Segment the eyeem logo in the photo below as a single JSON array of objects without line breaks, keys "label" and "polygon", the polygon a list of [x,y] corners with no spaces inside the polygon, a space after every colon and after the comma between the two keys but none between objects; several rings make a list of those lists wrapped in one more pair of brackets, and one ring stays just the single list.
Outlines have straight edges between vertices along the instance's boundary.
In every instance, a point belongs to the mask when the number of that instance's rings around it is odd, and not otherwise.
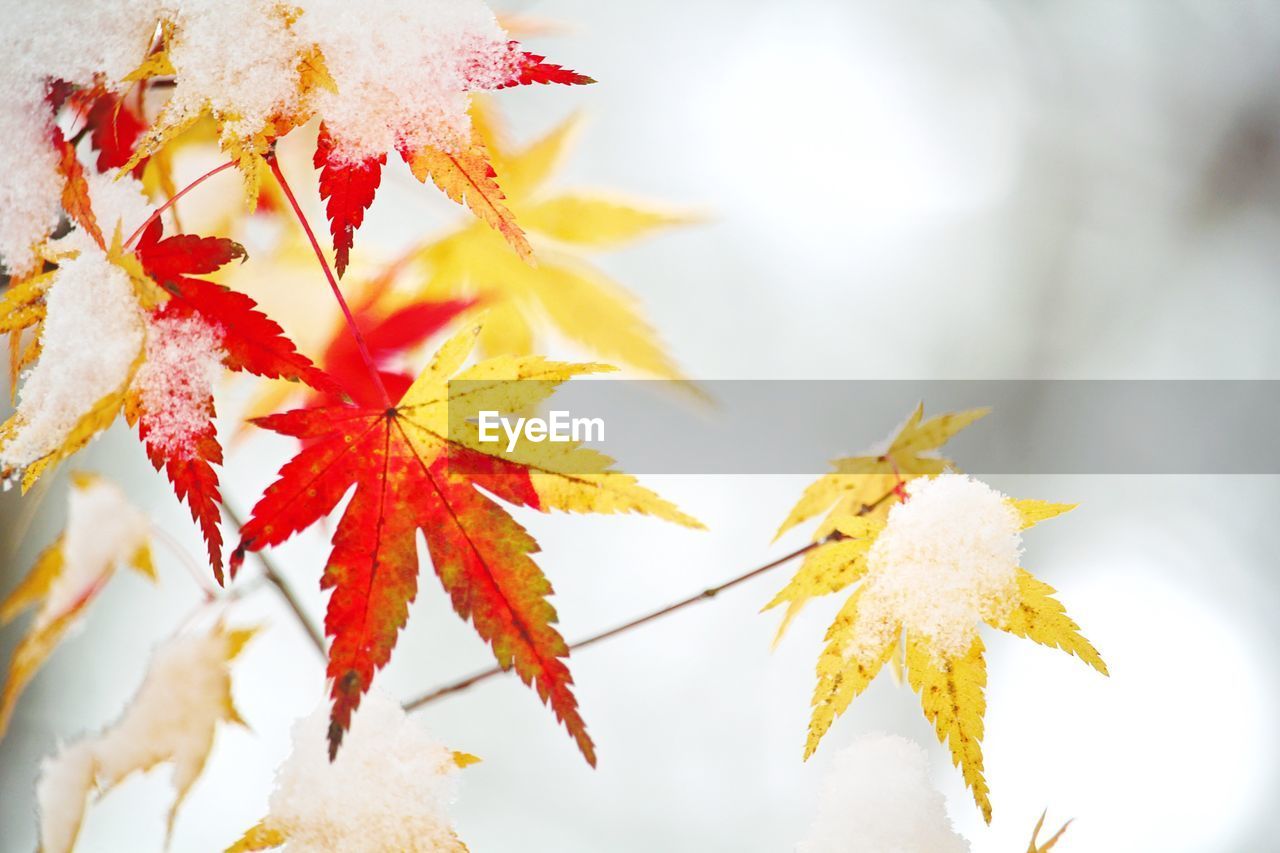
[{"label": "eyeem logo", "polygon": [[483,443],[498,443],[502,437],[499,433],[505,434],[507,441],[506,450],[509,454],[514,451],[522,434],[526,440],[537,443],[547,441],[555,443],[594,441],[604,441],[604,421],[600,418],[571,417],[568,411],[552,410],[548,419],[535,417],[510,419],[495,411],[479,411],[477,421],[479,441]]}]

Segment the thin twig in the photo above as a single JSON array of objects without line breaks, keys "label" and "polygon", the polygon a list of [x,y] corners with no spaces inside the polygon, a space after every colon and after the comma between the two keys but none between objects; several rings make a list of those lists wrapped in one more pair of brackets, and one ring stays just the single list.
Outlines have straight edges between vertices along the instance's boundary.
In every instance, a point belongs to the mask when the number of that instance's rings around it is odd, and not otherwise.
[{"label": "thin twig", "polygon": [[321,266],[330,287],[342,311],[347,326],[354,338],[361,356],[386,406],[390,407],[392,403],[384,385],[380,373],[363,336],[359,329],[326,258],[307,219],[283,174],[275,157],[271,156],[268,161],[272,173],[291,206],[306,235]]},{"label": "thin twig", "polygon": [[[720,584],[614,627],[570,644],[568,648],[572,651],[576,651],[648,623],[702,601],[710,600],[725,591],[798,558],[826,543],[845,538],[844,534],[835,531],[826,538],[812,542],[783,556]],[[425,693],[403,704],[405,711],[412,711],[437,699],[463,690],[508,671],[498,666],[494,666]],[[869,504],[864,504],[856,514],[861,516],[868,514],[897,493],[896,487]]]},{"label": "thin twig", "polygon": [[219,593],[208,580],[207,573],[207,566],[203,566],[194,560],[186,548],[165,530],[152,522],[150,526],[150,532],[153,538],[162,543],[183,566],[199,588],[207,601],[212,601],[219,597]]},{"label": "thin twig", "polygon": [[229,161],[203,174],[177,192],[170,198],[154,210],[142,224],[123,242],[123,248],[128,248],[140,237],[147,227],[186,194],[211,177],[235,165],[235,161]]},{"label": "thin twig", "polygon": [[[253,552],[262,568],[264,578],[278,591],[309,638],[311,643],[323,659],[327,660],[327,652],[324,637],[311,621],[297,597],[269,558],[259,551]],[[234,510],[224,503],[221,509],[227,520],[238,530],[245,526]]]}]

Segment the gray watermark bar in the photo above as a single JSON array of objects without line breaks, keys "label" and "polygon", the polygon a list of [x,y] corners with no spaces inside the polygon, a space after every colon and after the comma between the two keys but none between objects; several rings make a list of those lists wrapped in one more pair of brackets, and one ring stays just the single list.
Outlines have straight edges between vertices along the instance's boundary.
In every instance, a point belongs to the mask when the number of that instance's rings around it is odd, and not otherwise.
[{"label": "gray watermark bar", "polygon": [[[951,438],[942,453],[973,474],[1280,474],[1280,380],[852,380],[848,381],[726,380],[690,384],[655,380],[577,379],[565,383],[533,412],[496,412],[485,419],[500,440],[481,444],[482,453],[518,460],[509,436],[519,423],[524,446],[553,443],[552,424],[569,424],[567,442],[573,442],[572,423],[580,424],[576,436],[584,445],[616,459],[618,469],[640,475],[814,475],[829,472],[831,459],[882,451],[881,444],[922,401],[926,419],[943,413],[989,406],[991,413]],[[476,439],[479,416],[473,405],[463,403],[480,384],[461,380],[450,382],[449,431]],[[510,399],[526,399],[514,386]]]}]

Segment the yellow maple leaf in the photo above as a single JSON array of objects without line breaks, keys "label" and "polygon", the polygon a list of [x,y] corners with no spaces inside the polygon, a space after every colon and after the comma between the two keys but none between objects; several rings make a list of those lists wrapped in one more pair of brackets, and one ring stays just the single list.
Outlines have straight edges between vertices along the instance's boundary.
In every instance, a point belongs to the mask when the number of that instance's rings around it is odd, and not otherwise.
[{"label": "yellow maple leaf", "polygon": [[809,486],[777,531],[776,538],[824,511],[828,511],[827,519],[813,532],[814,541],[824,540],[832,533],[837,519],[865,514],[883,518],[894,502],[893,498],[884,501],[883,496],[898,484],[920,476],[935,475],[956,467],[953,462],[936,452],[958,432],[989,413],[990,409],[980,408],[935,416],[923,421],[923,402],[910,415],[883,451],[861,456],[836,459],[832,463],[833,471],[821,477]]},{"label": "yellow maple leaf", "polygon": [[[955,466],[936,451],[962,429],[990,412],[983,408],[939,415],[923,421],[923,403],[916,407],[881,453],[833,460],[833,470],[808,486],[775,535],[775,540],[794,527],[826,511],[828,516],[815,530],[811,539],[819,545],[807,554],[798,572],[782,591],[762,609],[767,610],[787,602],[787,608],[774,640],[776,645],[798,612],[813,598],[841,591],[865,572],[864,556],[893,504],[901,499],[894,489],[916,477],[937,474]],[[890,659],[895,681],[900,683],[903,672],[902,650],[898,649]]]},{"label": "yellow maple leaf", "polygon": [[1069,820],[1051,837],[1041,845],[1037,840],[1047,815],[1046,809],[1038,820],[1033,830],[1027,853],[1049,853],[1063,836],[1073,821]]},{"label": "yellow maple leaf", "polygon": [[425,183],[429,179],[452,200],[471,209],[478,219],[499,234],[524,262],[533,264],[533,252],[522,230],[505,204],[506,198],[498,183],[496,171],[490,163],[482,141],[474,139],[470,147],[459,151],[446,151],[428,146],[416,152],[409,161],[411,171],[418,180]]},{"label": "yellow maple leaf", "polygon": [[[11,281],[0,301],[0,333],[8,334],[10,354],[9,372],[11,404],[16,400],[19,374],[38,357],[40,327],[46,315],[44,299],[45,292],[54,279],[55,271],[51,270],[17,281]],[[24,332],[30,332],[31,336],[24,345]]]},{"label": "yellow maple leaf", "polygon": [[[891,660],[904,672],[940,742],[948,747],[987,822],[992,818],[981,748],[987,676],[979,623],[1073,654],[1105,675],[1108,671],[1096,649],[1082,635],[1048,586],[1017,565],[1021,531],[1071,509],[1073,505],[1010,499],[963,475],[944,474],[917,480],[895,496],[899,500],[882,520],[868,512],[866,498],[857,499],[860,515],[837,515],[828,521],[833,533],[809,553],[795,577],[764,608],[787,604],[783,627],[810,598],[853,588],[828,631],[818,667],[804,758],[811,756],[834,721]],[[963,419],[946,421],[923,437],[911,431],[919,426],[919,409],[894,443],[908,463],[919,450],[937,446]]]},{"label": "yellow maple leaf", "polygon": [[20,694],[67,633],[77,623],[120,566],[127,565],[155,581],[148,541],[149,523],[116,486],[94,475],[74,473],[68,503],[68,524],[63,534],[39,556],[24,580],[0,604],[0,624],[7,624],[31,607],[39,607],[30,628],[14,650],[0,697],[0,739],[5,733]]},{"label": "yellow maple leaf", "polygon": [[404,396],[402,405],[408,404],[413,416],[406,428],[408,439],[426,457],[435,458],[444,446],[443,438],[488,456],[494,456],[524,466],[544,508],[570,512],[607,514],[630,513],[650,515],[696,529],[705,529],[701,523],[642,485],[631,475],[613,469],[614,460],[576,441],[535,442],[522,435],[512,450],[481,440],[476,419],[480,411],[517,412],[529,410],[546,400],[567,379],[573,376],[613,371],[609,365],[564,363],[537,356],[496,356],[457,372],[474,348],[483,328],[476,327],[459,333],[442,345],[434,360]]},{"label": "yellow maple leaf", "polygon": [[203,769],[220,723],[244,724],[232,701],[230,665],[257,630],[252,628],[229,628],[219,623],[207,632],[178,636],[156,650],[142,685],[118,722],[100,733],[67,745],[44,763],[37,788],[42,853],[67,853],[73,848],[91,797],[105,794],[134,772],[144,772],[162,763],[172,764],[175,799],[168,816],[168,831],[171,835],[177,811]]},{"label": "yellow maple leaf", "polygon": [[580,250],[623,246],[660,228],[689,222],[691,217],[591,193],[547,191],[544,186],[566,149],[578,120],[570,118],[533,143],[517,150],[506,144],[496,114],[478,97],[472,110],[475,131],[500,179],[506,205],[536,246],[536,266],[503,244],[512,240],[478,221],[419,249],[413,261],[426,268],[426,283],[416,296],[437,299],[459,296],[479,297],[489,314],[480,343],[485,354],[528,354],[535,347],[538,326],[547,324],[602,359],[660,378],[680,378],[679,371],[658,342],[655,333],[639,311],[632,296],[581,257]]},{"label": "yellow maple leaf", "polygon": [[790,623],[808,601],[816,597],[841,591],[861,578],[866,571],[866,555],[875,537],[884,526],[883,521],[865,516],[840,517],[835,523],[841,538],[821,543],[806,554],[800,568],[792,579],[761,611],[769,610],[786,602],[787,608],[775,638],[775,644],[780,640]]}]

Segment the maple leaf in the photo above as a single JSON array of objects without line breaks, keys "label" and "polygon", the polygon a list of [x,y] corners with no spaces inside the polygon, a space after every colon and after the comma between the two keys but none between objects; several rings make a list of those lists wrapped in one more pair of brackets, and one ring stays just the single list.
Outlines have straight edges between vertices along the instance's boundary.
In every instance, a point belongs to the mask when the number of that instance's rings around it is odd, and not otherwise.
[{"label": "maple leaf", "polygon": [[[827,510],[827,517],[815,530],[811,539],[819,544],[805,555],[802,565],[791,581],[762,609],[767,610],[784,604],[788,605],[775,637],[776,645],[798,613],[811,599],[843,590],[866,573],[865,556],[893,504],[901,500],[900,486],[918,476],[936,475],[956,466],[936,451],[962,429],[989,413],[989,408],[942,414],[923,421],[923,404],[919,404],[891,438],[882,452],[832,461],[834,472],[824,475],[808,486],[777,532],[774,539]],[[892,657],[895,675],[901,672],[901,650]]]},{"label": "maple leaf", "polygon": [[457,771],[480,759],[446,749],[415,725],[395,701],[375,690],[370,693],[353,720],[351,733],[341,754],[332,762],[325,761],[321,748],[328,719],[323,708],[294,726],[292,752],[276,772],[276,786],[271,795],[268,815],[244,833],[226,853],[267,850],[286,845],[291,849],[392,850],[420,853],[467,850],[450,825],[448,808],[455,794]]},{"label": "maple leaf", "polygon": [[146,771],[162,763],[172,764],[175,799],[168,816],[168,832],[171,836],[178,809],[199,776],[210,753],[219,723],[244,724],[232,701],[230,665],[257,631],[251,628],[230,629],[220,623],[206,633],[178,636],[156,650],[142,685],[118,722],[98,734],[69,744],[43,764],[37,790],[40,818],[40,848],[43,853],[69,853],[73,848],[91,796],[105,794],[134,772]]},{"label": "maple leaf", "polygon": [[[498,173],[489,160],[483,140],[477,137],[449,148],[428,145],[420,148],[399,147],[398,151],[417,179],[424,183],[429,179],[452,200],[469,208],[479,219],[499,233],[524,261],[532,262],[532,251],[524,234],[505,204],[505,197],[498,183]],[[337,272],[340,278],[346,268],[355,232],[374,198],[386,160],[386,153],[353,162],[338,151],[328,129],[321,123],[313,164],[320,172],[320,189],[334,242]],[[543,62],[546,57],[520,50],[518,42],[513,41],[507,46],[519,57],[513,77],[494,87],[499,89],[536,83],[548,84],[579,85],[594,83],[593,79],[557,65]]]},{"label": "maple leaf", "polygon": [[82,165],[77,158],[75,148],[63,135],[59,128],[54,127],[52,131],[52,142],[59,155],[58,171],[64,182],[61,198],[61,204],[67,215],[89,235],[99,247],[105,247],[104,237],[96,219],[89,196],[89,190]]},{"label": "maple leaf", "polygon": [[[86,242],[84,249],[44,256],[58,264],[57,269],[22,283],[16,299],[5,306],[16,312],[0,326],[11,333],[11,371],[40,356],[24,386],[24,396],[15,413],[0,428],[0,454],[6,478],[12,475],[14,467],[23,467],[21,483],[24,494],[42,474],[79,450],[114,421],[124,404],[127,389],[142,361],[141,335],[130,277],[120,266],[119,230],[109,252]],[[99,323],[105,337],[100,350],[85,349],[76,334],[93,322]],[[33,327],[39,332],[35,342],[23,352],[15,343],[14,331]],[[49,300],[57,296],[60,307],[56,317],[49,313]],[[64,377],[85,375],[83,382],[67,382]],[[87,298],[84,291],[92,286],[93,301]],[[28,393],[35,383],[41,393]],[[58,333],[49,341],[52,325]]]},{"label": "maple leaf", "polygon": [[938,449],[963,429],[988,414],[991,409],[981,408],[939,415],[923,420],[923,402],[916,407],[883,450],[860,456],[836,459],[831,463],[834,470],[808,486],[775,535],[775,540],[794,527],[827,510],[827,519],[813,532],[813,541],[819,541],[831,534],[836,519],[857,514],[865,507],[872,507],[869,514],[883,519],[895,501],[875,502],[890,489],[915,477],[936,475],[956,467],[955,463],[937,453]]},{"label": "maple leaf", "polygon": [[[99,173],[123,166],[130,161],[139,138],[146,128],[146,122],[116,93],[98,87],[91,90],[80,90],[73,93],[69,100],[76,112],[82,116],[93,149],[99,152],[95,165]],[[140,177],[143,164],[139,163],[134,173],[135,177]]]},{"label": "maple leaf", "polygon": [[1033,830],[1027,853],[1049,853],[1066,832],[1073,821],[1068,820],[1055,834],[1042,844],[1038,840],[1039,834],[1042,829],[1047,813],[1047,808],[1039,818]]},{"label": "maple leaf", "polygon": [[541,84],[584,85],[596,83],[595,79],[559,65],[545,62],[545,56],[521,50],[518,42],[513,41],[508,44],[513,51],[519,53],[518,73],[509,81],[499,84],[496,88],[501,89],[524,85]]},{"label": "maple leaf", "polygon": [[23,611],[39,605],[33,622],[13,652],[0,701],[0,739],[5,733],[20,694],[59,643],[80,620],[120,566],[128,565],[152,580],[156,580],[148,542],[150,526],[146,517],[127,500],[117,487],[93,475],[74,472],[68,502],[68,523],[60,538],[41,553],[23,581],[0,604],[0,624],[8,624]]},{"label": "maple leaf", "polygon": [[233,574],[247,552],[278,544],[329,514],[352,485],[357,487],[333,535],[333,548],[320,585],[331,591],[325,623],[331,642],[328,669],[333,704],[329,734],[330,754],[335,756],[345,731],[376,671],[387,663],[417,589],[416,532],[423,531],[434,569],[459,615],[470,620],[504,669],[513,667],[552,709],[592,765],[595,750],[578,710],[567,665],[568,646],[553,626],[557,615],[548,600],[552,588],[531,556],[538,550],[535,541],[502,507],[476,489],[477,484],[508,503],[535,509],[649,514],[689,526],[701,525],[624,474],[609,470],[610,460],[578,445],[556,445],[563,459],[533,457],[517,462],[491,455],[499,450],[450,431],[451,415],[465,418],[468,406],[483,402],[510,412],[539,402],[569,377],[606,370],[602,365],[557,363],[538,357],[492,359],[460,372],[455,379],[481,384],[462,399],[450,395],[449,380],[467,360],[479,331],[472,329],[449,340],[395,406],[320,406],[257,419],[258,426],[304,440],[304,448],[285,465],[254,508],[231,560]]},{"label": "maple leaf", "polygon": [[[12,280],[0,300],[0,333],[8,334],[10,349],[9,376],[10,398],[11,404],[16,398],[20,372],[39,356],[39,328],[46,315],[44,300],[45,291],[55,278],[55,269],[18,280]],[[23,345],[23,332],[29,330],[35,331],[27,346]]]},{"label": "maple leaf", "polygon": [[[199,357],[211,355],[227,369],[306,383],[315,389],[331,392],[337,387],[285,338],[280,327],[256,309],[253,299],[215,283],[190,276],[211,273],[245,254],[242,246],[228,239],[179,235],[161,239],[162,227],[158,219],[144,232],[135,251],[141,268],[169,297],[150,312],[147,359],[129,396],[126,414],[131,425],[136,425],[154,468],[163,470],[202,531],[216,579],[223,581],[218,481],[212,466],[224,461],[213,424],[214,406],[211,389],[202,389],[187,411],[174,412],[171,396],[189,391],[195,384],[195,377],[175,384],[173,374],[200,369]],[[197,353],[191,343],[204,332],[210,337],[204,353]],[[174,349],[171,355],[165,352],[166,331]]]},{"label": "maple leaf", "polygon": [[453,151],[428,146],[418,150],[401,149],[400,153],[416,178],[424,183],[429,179],[452,200],[469,208],[477,218],[498,233],[525,263],[532,262],[533,251],[520,227],[506,204],[506,198],[497,181],[497,173],[490,161],[482,141],[474,139],[466,147]]},{"label": "maple leaf", "polygon": [[489,309],[481,345],[485,354],[527,354],[535,350],[535,328],[546,323],[600,358],[663,378],[680,378],[680,373],[658,342],[654,331],[641,315],[632,296],[583,259],[574,249],[602,249],[625,245],[660,228],[690,222],[687,216],[587,192],[550,192],[543,188],[566,149],[578,121],[571,117],[539,139],[518,150],[504,144],[497,116],[477,97],[472,108],[473,125],[501,178],[508,209],[537,244],[537,266],[531,266],[502,244],[491,230],[474,223],[420,248],[414,261],[427,272],[419,296],[479,296]]},{"label": "maple leaf", "polygon": [[[819,659],[805,757],[811,756],[834,721],[896,655],[901,654],[909,685],[919,695],[924,714],[952,755],[986,820],[991,821],[991,807],[981,748],[984,731],[986,668],[978,623],[1072,653],[1106,676],[1106,665],[1053,595],[1054,590],[1017,565],[1021,531],[1073,508],[1066,504],[1010,499],[960,474],[925,475],[893,494],[899,499],[882,519],[871,514],[863,498],[856,498],[859,514],[837,515],[823,523],[832,527],[831,539],[812,551],[791,582],[765,608],[788,604],[787,622],[808,599],[853,588],[827,632]],[[919,409],[893,444],[900,460],[920,469],[919,450],[940,445],[938,436],[954,432],[956,420],[944,421],[928,435],[919,434]],[[826,505],[810,505],[806,518],[819,514]]]},{"label": "maple leaf", "polygon": [[336,273],[340,277],[345,273],[354,239],[354,232],[362,223],[365,212],[372,203],[381,178],[381,171],[386,162],[386,154],[352,163],[334,155],[334,144],[326,126],[321,122],[313,161],[315,168],[320,170],[319,185],[320,195],[326,204],[325,209],[334,243]]}]

